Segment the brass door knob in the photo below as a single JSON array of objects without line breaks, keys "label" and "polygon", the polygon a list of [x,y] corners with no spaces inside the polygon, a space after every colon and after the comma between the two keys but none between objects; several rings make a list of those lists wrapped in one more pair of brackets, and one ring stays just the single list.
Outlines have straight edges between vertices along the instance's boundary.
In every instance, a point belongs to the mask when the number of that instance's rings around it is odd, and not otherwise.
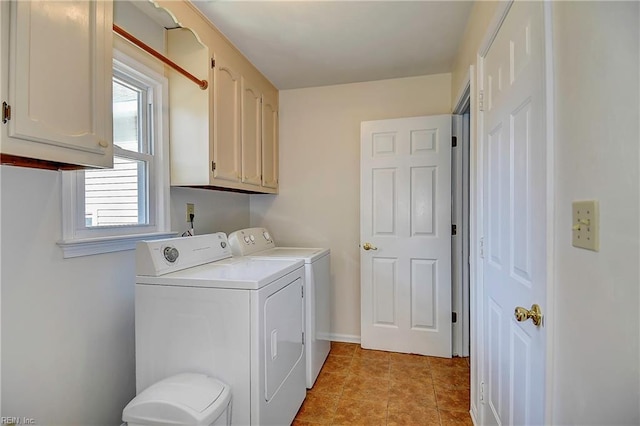
[{"label": "brass door knob", "polygon": [[371,243],[367,242],[364,242],[362,246],[364,250],[377,250],[377,247],[373,246]]},{"label": "brass door knob", "polygon": [[514,314],[518,322],[523,322],[531,318],[535,326],[539,326],[541,325],[543,317],[540,307],[536,304],[533,304],[530,310],[522,307],[516,307]]}]

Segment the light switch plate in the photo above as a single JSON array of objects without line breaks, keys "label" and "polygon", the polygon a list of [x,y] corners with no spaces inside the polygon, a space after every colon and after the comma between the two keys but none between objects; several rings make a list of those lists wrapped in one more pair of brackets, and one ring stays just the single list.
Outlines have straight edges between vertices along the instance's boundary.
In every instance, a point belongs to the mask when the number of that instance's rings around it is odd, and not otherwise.
[{"label": "light switch plate", "polygon": [[589,200],[585,201],[576,201],[572,203],[573,220],[572,221],[572,245],[576,247],[582,248],[595,251],[599,251],[599,208],[597,200]]}]

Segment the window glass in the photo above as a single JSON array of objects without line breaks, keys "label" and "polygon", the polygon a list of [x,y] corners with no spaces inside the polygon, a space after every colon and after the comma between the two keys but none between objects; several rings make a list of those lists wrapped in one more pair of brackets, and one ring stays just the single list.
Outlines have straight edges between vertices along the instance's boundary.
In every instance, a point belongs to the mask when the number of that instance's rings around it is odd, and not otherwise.
[{"label": "window glass", "polygon": [[114,156],[114,169],[85,170],[85,218],[87,227],[106,226],[135,225],[148,224],[147,205],[147,161],[135,160]]}]

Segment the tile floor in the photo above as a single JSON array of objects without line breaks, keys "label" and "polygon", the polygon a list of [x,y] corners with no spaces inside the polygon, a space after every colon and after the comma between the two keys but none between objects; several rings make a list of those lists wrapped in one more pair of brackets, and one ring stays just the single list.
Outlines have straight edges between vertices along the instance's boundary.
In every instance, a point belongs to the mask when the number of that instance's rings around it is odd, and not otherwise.
[{"label": "tile floor", "polygon": [[472,422],[469,414],[470,398],[469,358],[448,359],[361,349],[360,345],[333,342],[331,351],[313,388],[307,391],[307,396],[294,421],[293,426],[309,426],[321,424],[344,425],[412,425],[471,426]]}]

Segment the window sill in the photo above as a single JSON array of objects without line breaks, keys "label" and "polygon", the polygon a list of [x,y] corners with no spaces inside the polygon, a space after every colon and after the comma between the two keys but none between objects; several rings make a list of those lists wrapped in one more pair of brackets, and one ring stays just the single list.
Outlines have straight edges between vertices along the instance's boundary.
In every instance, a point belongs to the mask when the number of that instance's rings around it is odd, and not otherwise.
[{"label": "window sill", "polygon": [[63,250],[63,258],[69,258],[123,251],[135,249],[137,242],[147,240],[154,240],[173,237],[178,234],[175,232],[157,232],[151,233],[132,235],[91,238],[59,241],[57,244]]}]

